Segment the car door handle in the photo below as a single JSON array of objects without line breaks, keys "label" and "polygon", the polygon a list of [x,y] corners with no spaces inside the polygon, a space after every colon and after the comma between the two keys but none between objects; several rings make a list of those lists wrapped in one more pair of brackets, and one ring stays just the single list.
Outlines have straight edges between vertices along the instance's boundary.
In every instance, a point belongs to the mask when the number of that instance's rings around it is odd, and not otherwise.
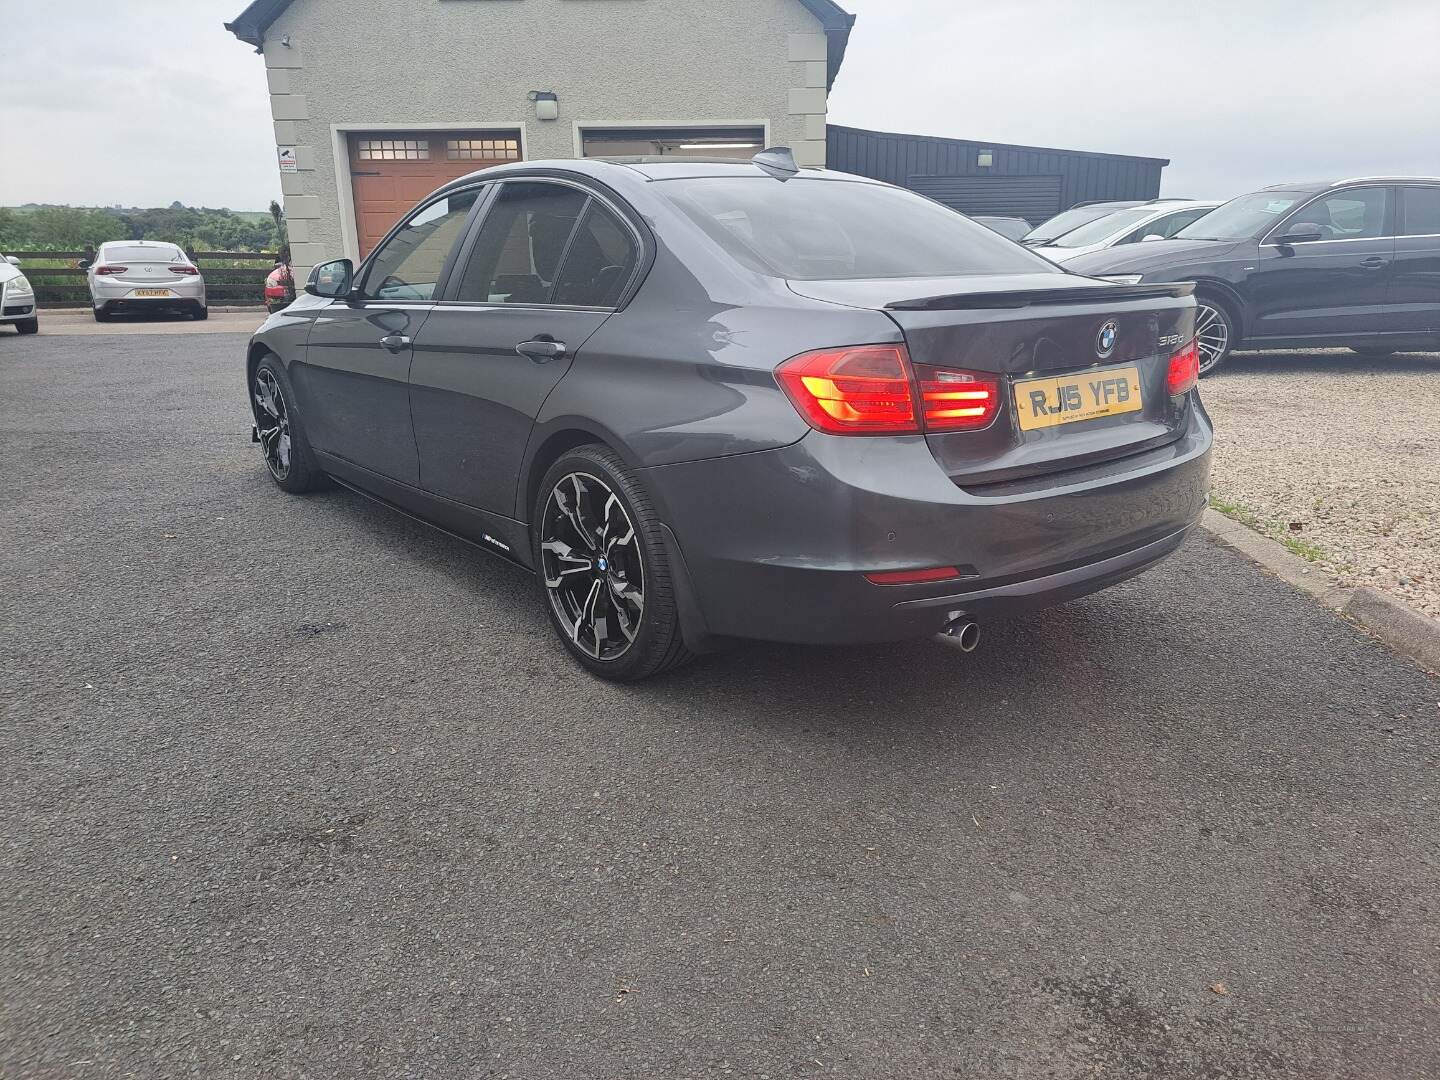
[{"label": "car door handle", "polygon": [[398,334],[390,334],[381,338],[379,342],[383,347],[393,353],[397,353],[407,348],[411,345],[412,339],[406,335]]},{"label": "car door handle", "polygon": [[1360,265],[1365,268],[1370,269],[1375,269],[1382,268],[1388,264],[1389,260],[1379,256],[1371,256],[1362,260]]},{"label": "car door handle", "polygon": [[518,354],[527,356],[537,363],[545,363],[562,358],[566,355],[566,344],[558,341],[543,339],[536,339],[517,344],[516,350]]}]

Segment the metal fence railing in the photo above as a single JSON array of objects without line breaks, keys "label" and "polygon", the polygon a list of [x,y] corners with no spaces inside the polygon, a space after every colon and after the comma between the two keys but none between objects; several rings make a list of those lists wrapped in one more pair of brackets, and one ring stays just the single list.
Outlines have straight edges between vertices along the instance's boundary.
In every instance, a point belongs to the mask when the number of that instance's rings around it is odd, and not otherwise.
[{"label": "metal fence railing", "polygon": [[[262,305],[264,301],[264,280],[274,267],[276,255],[272,252],[246,252],[198,251],[191,253],[205,280],[208,303],[212,305]],[[88,289],[85,278],[86,272],[79,264],[85,253],[80,251],[34,251],[10,250],[5,253],[16,257],[35,290],[38,303],[43,306],[58,307],[85,306],[88,302]]]}]

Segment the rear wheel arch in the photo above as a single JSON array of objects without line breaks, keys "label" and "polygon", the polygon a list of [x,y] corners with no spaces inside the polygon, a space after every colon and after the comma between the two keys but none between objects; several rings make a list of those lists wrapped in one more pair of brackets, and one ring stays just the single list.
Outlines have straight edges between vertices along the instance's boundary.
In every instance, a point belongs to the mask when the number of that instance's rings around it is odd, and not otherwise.
[{"label": "rear wheel arch", "polygon": [[593,444],[605,447],[620,456],[630,468],[639,470],[644,467],[614,434],[593,425],[577,419],[558,422],[542,435],[537,431],[535,448],[528,454],[519,479],[517,494],[517,520],[530,522],[541,482],[547,471],[564,454],[582,445]]},{"label": "rear wheel arch", "polygon": [[1195,294],[1198,299],[1202,297],[1217,302],[1224,307],[1235,329],[1235,347],[1242,341],[1247,330],[1245,308],[1243,302],[1233,288],[1227,284],[1213,279],[1195,279]]}]

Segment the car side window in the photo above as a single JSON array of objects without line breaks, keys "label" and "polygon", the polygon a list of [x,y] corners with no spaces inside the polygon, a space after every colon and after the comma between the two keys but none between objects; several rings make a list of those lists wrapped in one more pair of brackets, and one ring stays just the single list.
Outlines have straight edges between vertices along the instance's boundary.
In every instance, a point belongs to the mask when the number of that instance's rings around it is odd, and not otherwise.
[{"label": "car side window", "polygon": [[416,212],[373,256],[366,274],[363,296],[384,300],[429,300],[434,297],[436,286],[448,255],[459,237],[468,214],[479,194],[478,188],[444,197],[426,205]]},{"label": "car side window", "polygon": [[1400,236],[1427,236],[1440,235],[1440,185],[1430,186],[1407,186],[1402,189],[1402,212]]},{"label": "car side window", "polygon": [[1389,198],[1389,189],[1385,187],[1370,187],[1337,191],[1318,198],[1300,209],[1286,222],[1281,231],[1287,231],[1299,224],[1313,224],[1319,227],[1321,240],[1337,240],[1378,238],[1384,235]]},{"label": "car side window", "polygon": [[614,308],[617,304],[636,265],[639,253],[632,235],[611,211],[592,199],[570,245],[555,285],[553,303],[566,305]]},{"label": "car side window", "polygon": [[491,304],[549,304],[558,278],[562,259],[589,200],[588,194],[567,185],[528,181],[512,181],[504,184],[487,212],[464,269],[455,299],[465,302]]}]

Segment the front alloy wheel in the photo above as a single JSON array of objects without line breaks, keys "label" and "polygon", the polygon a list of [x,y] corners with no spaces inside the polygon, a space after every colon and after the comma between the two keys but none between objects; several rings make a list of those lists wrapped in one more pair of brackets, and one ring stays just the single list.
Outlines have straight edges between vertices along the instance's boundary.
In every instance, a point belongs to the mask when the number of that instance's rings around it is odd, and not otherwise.
[{"label": "front alloy wheel", "polygon": [[254,391],[258,432],[267,466],[276,480],[283,483],[290,476],[292,453],[292,443],[289,418],[283,393],[274,373],[266,367],[261,367],[255,376]]},{"label": "front alloy wheel", "polygon": [[1197,304],[1195,330],[1199,359],[1199,375],[1205,376],[1225,361],[1231,346],[1232,331],[1229,318],[1222,309],[1202,299]]},{"label": "front alloy wheel", "polygon": [[565,474],[552,487],[542,516],[540,540],[541,570],[551,607],[562,629],[574,646],[596,660],[606,662],[621,659],[635,642],[645,616],[645,577],[636,528],[619,497],[604,480],[590,473],[576,471]]}]

